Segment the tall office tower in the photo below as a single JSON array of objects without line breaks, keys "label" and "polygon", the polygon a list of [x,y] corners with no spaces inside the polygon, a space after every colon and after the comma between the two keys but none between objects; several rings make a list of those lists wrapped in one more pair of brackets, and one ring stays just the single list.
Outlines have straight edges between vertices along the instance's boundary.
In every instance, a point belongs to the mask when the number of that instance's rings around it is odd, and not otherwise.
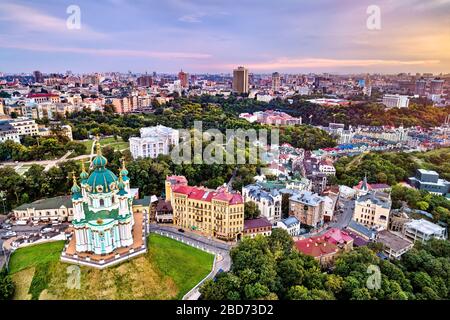
[{"label": "tall office tower", "polygon": [[137,78],[137,82],[138,86],[147,87],[149,87],[153,85],[153,78],[151,76],[147,75],[140,76],[142,77]]},{"label": "tall office tower", "polygon": [[181,70],[178,74],[178,80],[180,80],[181,84],[181,85],[183,88],[187,88],[189,85],[189,80],[188,73],[186,73]]},{"label": "tall office tower", "polygon": [[432,95],[442,95],[443,93],[444,80],[439,78],[438,78],[431,80],[430,93]]},{"label": "tall office tower", "polygon": [[419,95],[420,96],[425,96],[426,94],[426,80],[423,78],[421,78],[416,81],[415,90],[415,94]]},{"label": "tall office tower", "polygon": [[34,71],[33,74],[34,79],[36,83],[42,83],[44,82],[44,78],[42,73],[39,71]]},{"label": "tall office tower", "polygon": [[278,72],[274,72],[272,75],[272,90],[275,91],[279,91],[281,85],[281,81],[280,74]]},{"label": "tall office tower", "polygon": [[372,88],[370,76],[368,73],[366,77],[364,80],[363,94],[370,97],[372,93]]},{"label": "tall office tower", "polygon": [[248,69],[245,68],[241,66],[237,67],[239,68],[233,70],[233,90],[237,92],[238,93],[248,93],[249,89]]}]

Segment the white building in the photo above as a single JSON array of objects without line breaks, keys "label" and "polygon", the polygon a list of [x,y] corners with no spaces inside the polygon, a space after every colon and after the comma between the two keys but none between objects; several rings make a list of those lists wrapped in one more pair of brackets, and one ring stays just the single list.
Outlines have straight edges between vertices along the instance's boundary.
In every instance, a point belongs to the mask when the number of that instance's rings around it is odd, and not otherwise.
[{"label": "white building", "polygon": [[397,95],[389,94],[385,94],[383,98],[383,103],[386,107],[391,108],[408,108],[409,104],[409,97],[396,94]]},{"label": "white building", "polygon": [[20,137],[17,129],[12,126],[9,122],[10,121],[0,121],[0,142],[2,143],[8,140],[11,140],[17,143],[20,143]]},{"label": "white building", "polygon": [[170,146],[174,146],[178,145],[179,139],[179,134],[178,130],[170,128],[161,125],[157,125],[159,126],[144,128],[140,129],[140,133],[141,137],[133,137],[129,139],[131,153],[134,159],[141,158],[148,158],[146,157],[155,158],[161,154],[165,155],[169,154]]},{"label": "white building", "polygon": [[276,227],[279,228],[286,230],[291,236],[298,236],[300,233],[300,227],[301,225],[299,220],[294,216],[290,216],[290,217],[281,220],[276,223]]},{"label": "white building", "polygon": [[23,118],[17,118],[19,119],[10,120],[9,123],[16,129],[17,129],[19,136],[31,136],[38,135],[39,133],[39,128],[35,121],[35,120]]},{"label": "white building", "polygon": [[411,240],[415,242],[415,241],[419,241],[424,242],[429,240],[433,238],[440,239],[447,239],[447,233],[446,228],[440,226],[424,219],[416,220],[409,222],[404,224],[402,233],[406,238]]},{"label": "white building", "polygon": [[281,208],[282,196],[277,190],[273,190],[270,192],[263,190],[261,186],[252,184],[247,186],[243,187],[242,191],[242,195],[245,203],[251,201],[256,204],[260,211],[260,216],[268,219],[272,223],[273,223],[281,219]]}]

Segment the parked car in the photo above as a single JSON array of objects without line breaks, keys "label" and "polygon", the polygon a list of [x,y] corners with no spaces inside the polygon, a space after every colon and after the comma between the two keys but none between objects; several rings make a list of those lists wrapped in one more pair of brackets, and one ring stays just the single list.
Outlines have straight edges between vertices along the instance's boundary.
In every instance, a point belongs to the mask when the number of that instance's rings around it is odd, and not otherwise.
[{"label": "parked car", "polygon": [[178,232],[182,233],[186,232],[184,230],[180,228],[179,230],[178,228]]},{"label": "parked car", "polygon": [[9,231],[5,233],[2,237],[2,239],[6,240],[7,239],[11,238],[17,235],[16,232],[12,231]]},{"label": "parked car", "polygon": [[53,231],[53,228],[47,227],[42,229],[41,228],[41,233],[44,234],[48,233]]}]

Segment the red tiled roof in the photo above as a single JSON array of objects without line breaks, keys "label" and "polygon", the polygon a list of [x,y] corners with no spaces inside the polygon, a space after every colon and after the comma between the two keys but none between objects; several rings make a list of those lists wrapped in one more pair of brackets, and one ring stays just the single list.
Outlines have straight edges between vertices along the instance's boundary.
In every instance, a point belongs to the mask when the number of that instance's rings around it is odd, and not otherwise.
[{"label": "red tiled roof", "polygon": [[43,93],[31,93],[27,95],[27,98],[31,98],[44,97],[58,97],[58,95],[57,94]]},{"label": "red tiled roof", "polygon": [[323,236],[326,241],[333,244],[337,244],[348,243],[354,240],[353,239],[353,238],[346,232],[336,228],[331,228],[333,229],[328,230]]},{"label": "red tiled roof", "polygon": [[187,195],[189,199],[200,200],[210,202],[213,200],[225,201],[232,205],[238,204],[242,204],[243,200],[241,195],[236,193],[230,193],[221,189],[216,190],[212,190],[200,187],[195,187],[183,185],[177,185],[171,188],[174,193],[179,193]]},{"label": "red tiled roof", "polygon": [[311,237],[311,238],[300,240],[295,242],[295,247],[296,245],[297,250],[304,254],[309,256],[318,257],[339,251],[336,245],[328,242],[322,237]]}]

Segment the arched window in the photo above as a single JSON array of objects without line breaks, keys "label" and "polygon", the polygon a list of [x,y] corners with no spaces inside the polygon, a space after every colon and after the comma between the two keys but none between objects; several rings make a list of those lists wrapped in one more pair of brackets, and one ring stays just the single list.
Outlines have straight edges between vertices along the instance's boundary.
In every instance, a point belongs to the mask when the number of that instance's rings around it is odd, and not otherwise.
[{"label": "arched window", "polygon": [[104,199],[100,199],[100,206],[104,206]]}]

